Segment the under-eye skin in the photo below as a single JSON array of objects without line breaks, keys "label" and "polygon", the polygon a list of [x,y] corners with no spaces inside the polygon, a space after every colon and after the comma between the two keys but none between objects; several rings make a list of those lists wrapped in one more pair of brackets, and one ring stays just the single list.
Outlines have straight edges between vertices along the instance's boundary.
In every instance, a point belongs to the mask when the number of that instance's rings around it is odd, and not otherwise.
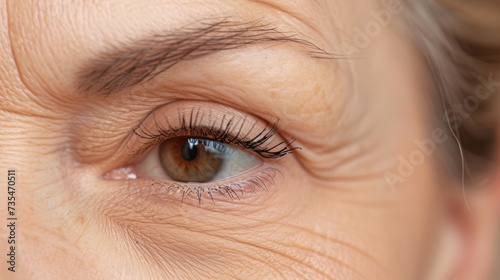
[{"label": "under-eye skin", "polygon": [[131,155],[141,159],[128,170],[134,170],[135,175],[127,178],[137,179],[135,185],[141,181],[150,188],[155,188],[158,194],[178,197],[182,202],[188,199],[196,199],[200,204],[203,197],[214,201],[214,197],[235,200],[248,193],[255,193],[259,190],[266,190],[275,185],[275,176],[283,173],[274,162],[300,148],[291,146],[294,140],[284,140],[279,136],[277,123],[267,124],[243,114],[224,113],[217,109],[208,109],[203,106],[177,107],[176,114],[162,115],[160,111],[153,114],[134,129],[136,144],[130,147]]}]

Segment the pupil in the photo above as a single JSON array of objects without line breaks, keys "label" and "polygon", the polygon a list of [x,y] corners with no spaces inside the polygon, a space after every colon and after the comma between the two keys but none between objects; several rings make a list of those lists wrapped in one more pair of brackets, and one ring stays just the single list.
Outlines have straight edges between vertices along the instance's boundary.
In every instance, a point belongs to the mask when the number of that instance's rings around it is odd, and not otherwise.
[{"label": "pupil", "polygon": [[196,140],[196,142],[192,142],[188,140],[184,145],[181,150],[181,154],[184,160],[185,159],[187,161],[191,161],[197,158],[198,152],[197,146],[198,144]]}]

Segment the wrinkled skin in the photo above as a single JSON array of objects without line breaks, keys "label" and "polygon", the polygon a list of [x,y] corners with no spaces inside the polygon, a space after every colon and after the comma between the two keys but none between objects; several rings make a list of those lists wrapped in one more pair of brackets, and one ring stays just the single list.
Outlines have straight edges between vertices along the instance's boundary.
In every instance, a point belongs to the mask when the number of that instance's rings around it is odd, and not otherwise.
[{"label": "wrinkled skin", "polygon": [[[16,273],[7,271],[8,264],[2,261],[1,279],[405,279],[481,279],[486,276],[492,245],[498,194],[493,171],[485,188],[467,193],[472,212],[465,207],[459,184],[443,175],[436,153],[431,153],[398,183],[388,182],[386,173],[398,174],[399,156],[407,158],[417,147],[414,140],[431,138],[434,127],[430,111],[431,78],[423,59],[407,34],[398,7],[390,11],[392,17],[388,26],[382,26],[364,46],[356,45],[357,29],[374,20],[372,12],[390,9],[377,1],[273,1],[208,1],[45,1],[28,0],[0,2],[0,69],[1,173],[12,167],[17,171],[17,248]],[[133,127],[153,111],[160,111],[165,104],[184,100],[260,117],[261,122],[271,123],[279,118],[280,137],[297,139],[293,144],[302,149],[277,160],[260,159],[276,171],[275,183],[266,190],[244,193],[237,199],[203,197],[201,202],[191,196],[182,202],[179,196],[162,194],[144,178],[131,180],[103,178],[110,171],[137,164],[141,159],[130,159],[127,146],[133,137]],[[152,80],[123,89],[107,97],[97,94],[82,94],[75,83],[75,73],[96,53],[128,38],[163,30],[175,30],[190,22],[213,17],[227,17],[239,21],[261,20],[273,23],[280,30],[293,31],[331,54],[350,52],[360,58],[313,59],[299,44],[264,42],[181,62]],[[455,143],[449,139],[436,148]],[[7,245],[2,241],[2,260]],[[255,171],[236,176],[243,179]],[[7,193],[2,189],[2,206]],[[357,50],[346,50],[346,43]],[[9,234],[2,225],[2,236]]]}]

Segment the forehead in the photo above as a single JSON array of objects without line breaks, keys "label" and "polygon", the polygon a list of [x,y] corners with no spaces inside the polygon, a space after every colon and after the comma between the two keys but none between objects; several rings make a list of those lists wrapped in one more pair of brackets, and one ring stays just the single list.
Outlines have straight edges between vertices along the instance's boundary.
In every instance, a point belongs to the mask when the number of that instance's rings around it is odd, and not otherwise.
[{"label": "forehead", "polygon": [[319,1],[312,0],[276,1],[209,1],[205,0],[175,1],[161,1],[157,0],[141,1],[34,1],[9,1],[11,43],[17,57],[19,70],[26,79],[34,81],[51,79],[60,81],[58,86],[62,89],[70,87],[66,78],[57,76],[75,72],[77,66],[81,64],[93,54],[133,38],[177,29],[207,20],[216,19],[229,19],[242,22],[247,22],[258,19],[274,23],[284,31],[291,30],[299,34],[306,35],[316,41],[323,40],[321,14],[328,14]]}]

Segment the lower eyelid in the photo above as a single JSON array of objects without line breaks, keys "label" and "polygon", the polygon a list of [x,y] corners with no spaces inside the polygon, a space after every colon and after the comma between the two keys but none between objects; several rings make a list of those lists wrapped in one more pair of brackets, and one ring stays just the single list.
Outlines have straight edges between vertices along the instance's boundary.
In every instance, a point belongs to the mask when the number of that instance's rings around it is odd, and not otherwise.
[{"label": "lower eyelid", "polygon": [[265,193],[273,191],[283,177],[283,175],[277,167],[265,164],[255,169],[237,177],[206,183],[184,183],[154,178],[145,178],[128,181],[129,187],[135,188],[131,192],[138,193],[141,197],[145,197],[159,203],[174,203],[187,204],[201,206],[213,205],[221,202],[228,203],[243,203],[261,196]]}]

